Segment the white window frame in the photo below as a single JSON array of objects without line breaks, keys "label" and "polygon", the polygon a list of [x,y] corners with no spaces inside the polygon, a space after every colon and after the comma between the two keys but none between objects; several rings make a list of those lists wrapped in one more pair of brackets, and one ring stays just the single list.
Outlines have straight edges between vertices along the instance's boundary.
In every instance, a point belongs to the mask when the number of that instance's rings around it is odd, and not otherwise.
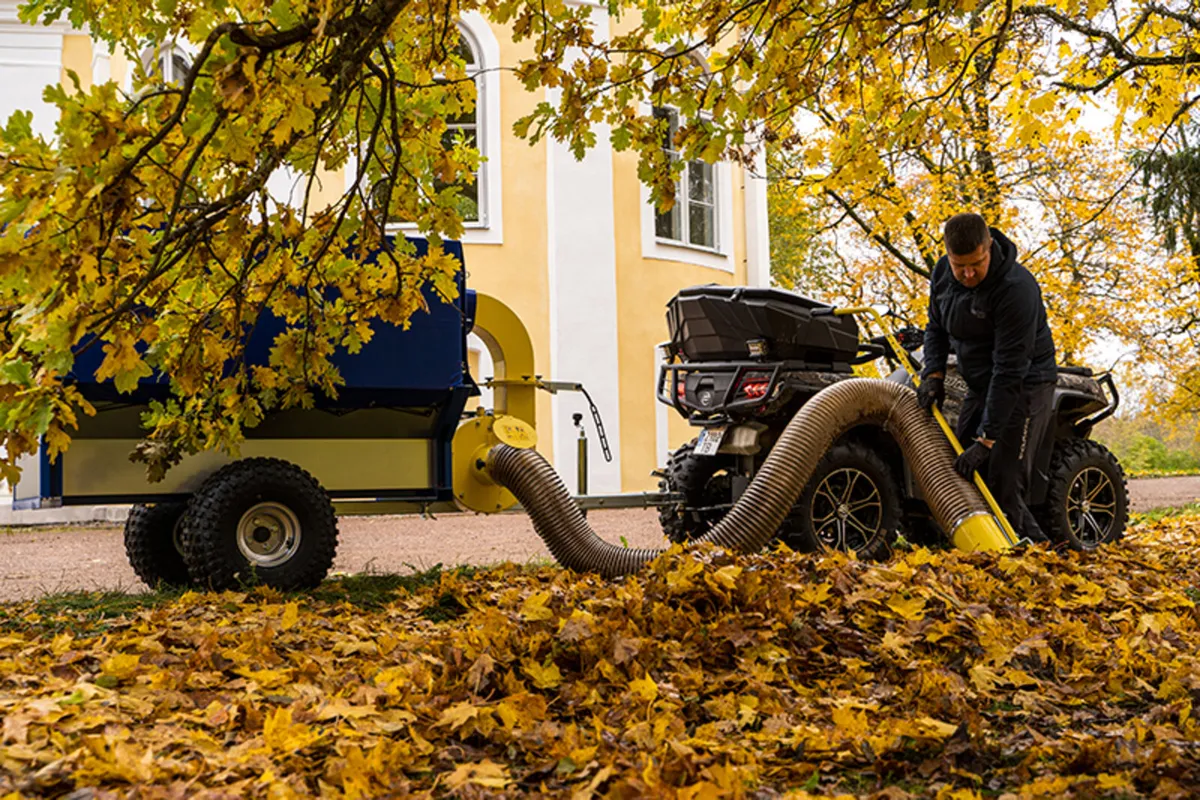
[{"label": "white window frame", "polygon": [[[479,221],[464,222],[464,231],[460,241],[469,244],[503,244],[501,148],[500,59],[499,44],[489,24],[480,13],[471,11],[462,13],[458,21],[460,33],[475,55],[477,70],[475,77],[477,91],[476,108],[476,141],[481,159],[477,180],[478,191]],[[393,233],[409,233],[417,229],[414,223],[388,223],[387,230]],[[347,171],[358,168],[352,159],[347,165]]]},{"label": "white window frame", "polygon": [[[670,153],[672,161],[682,161],[683,169],[676,184],[675,201],[670,211],[655,213],[655,235],[657,241],[672,245],[683,245],[719,254],[721,240],[718,224],[718,206],[715,165],[696,159],[685,161],[675,149],[671,140],[671,128],[678,126],[678,110],[668,107],[655,107],[654,114],[661,112],[668,115],[668,130],[663,149]],[[712,209],[710,231],[711,243],[698,243],[692,240],[691,221],[691,210],[693,206],[706,206]],[[691,185],[692,171],[698,163],[702,170],[707,169],[711,202],[698,201],[691,197]],[[668,213],[679,220],[679,238],[664,236],[658,232],[658,221]]]},{"label": "white window frame", "polygon": [[[715,247],[698,246],[682,241],[661,238],[656,235],[657,209],[651,200],[649,187],[639,181],[639,197],[642,210],[642,254],[644,258],[680,262],[716,269],[732,274],[735,272],[733,215],[734,211],[732,163],[726,161],[718,161],[712,165],[713,171],[714,223]],[[651,116],[655,107],[644,103],[640,107],[640,113]],[[686,183],[680,182],[686,193]]]},{"label": "white window frame", "polygon": [[[180,56],[188,62],[189,68],[194,62],[197,54],[194,50],[178,40],[174,40],[153,45],[143,50],[140,55],[141,66],[149,75],[152,62],[157,67],[163,67],[162,80],[155,85],[177,84],[182,82],[183,76],[174,75],[174,61],[176,56]],[[127,77],[132,83],[132,70]]]}]

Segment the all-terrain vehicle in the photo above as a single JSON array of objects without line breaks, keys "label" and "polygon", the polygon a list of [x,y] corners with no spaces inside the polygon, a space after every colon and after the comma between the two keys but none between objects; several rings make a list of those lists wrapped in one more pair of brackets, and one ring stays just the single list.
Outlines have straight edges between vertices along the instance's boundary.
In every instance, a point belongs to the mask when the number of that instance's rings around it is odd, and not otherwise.
[{"label": "all-terrain vehicle", "polygon": [[[658,400],[673,407],[700,431],[697,437],[674,451],[660,474],[660,488],[685,499],[659,507],[663,530],[672,541],[685,541],[703,534],[729,510],[759,469],[781,432],[800,407],[826,386],[855,376],[855,367],[885,358],[892,370],[886,379],[912,385],[911,378],[885,335],[861,342],[854,316],[836,316],[827,304],[783,290],[709,285],[682,290],[668,305],[669,340],[658,380]],[[861,557],[886,557],[899,534],[914,543],[931,544],[948,541],[930,514],[897,443],[884,427],[863,424],[840,437],[823,457],[777,536],[794,549],[812,552],[828,548],[855,550]],[[1054,401],[1054,420],[1037,448],[1029,504],[1047,534],[1056,542],[1076,549],[1092,549],[1121,537],[1127,521],[1128,496],[1123,470],[1111,451],[1089,437],[1096,423],[1115,412],[1120,398],[1111,376],[1075,366],[1061,366]],[[953,426],[967,388],[949,359],[944,412]],[[919,367],[923,333],[906,327],[895,338]]]}]

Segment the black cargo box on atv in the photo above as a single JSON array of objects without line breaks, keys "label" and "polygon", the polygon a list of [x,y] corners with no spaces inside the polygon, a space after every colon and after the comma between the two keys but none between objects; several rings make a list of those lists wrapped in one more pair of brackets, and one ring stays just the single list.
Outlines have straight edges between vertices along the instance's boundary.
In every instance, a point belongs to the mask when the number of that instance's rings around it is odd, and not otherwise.
[{"label": "black cargo box on atv", "polygon": [[689,362],[742,361],[750,357],[749,342],[762,339],[766,345],[765,359],[773,361],[798,361],[796,368],[827,372],[849,372],[858,348],[858,326],[852,316],[813,316],[812,311],[831,308],[827,304],[780,289],[720,286],[715,284],[688,288],[679,292],[667,305],[667,320],[673,350]]}]

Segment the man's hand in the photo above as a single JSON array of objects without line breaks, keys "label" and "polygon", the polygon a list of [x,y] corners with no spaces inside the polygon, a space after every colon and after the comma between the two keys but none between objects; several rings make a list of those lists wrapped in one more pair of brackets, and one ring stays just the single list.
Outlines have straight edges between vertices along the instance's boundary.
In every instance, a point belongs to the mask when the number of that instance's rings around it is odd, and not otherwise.
[{"label": "man's hand", "polygon": [[932,416],[932,410],[935,404],[940,408],[945,402],[945,385],[943,377],[930,375],[923,380],[917,390],[917,398],[919,406]]},{"label": "man's hand", "polygon": [[954,463],[954,468],[964,479],[971,480],[974,472],[982,470],[987,463],[991,452],[990,448],[981,442],[977,441],[971,444],[964,452],[957,457]]}]

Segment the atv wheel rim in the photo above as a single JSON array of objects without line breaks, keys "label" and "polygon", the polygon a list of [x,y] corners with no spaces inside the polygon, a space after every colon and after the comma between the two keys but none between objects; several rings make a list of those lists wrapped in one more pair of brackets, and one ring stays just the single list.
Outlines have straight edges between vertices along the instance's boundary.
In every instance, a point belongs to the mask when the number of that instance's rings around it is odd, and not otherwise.
[{"label": "atv wheel rim", "polygon": [[298,518],[288,507],[275,502],[263,502],[252,507],[243,514],[237,528],[237,543],[240,551],[250,564],[261,567],[272,567],[286,562],[296,554],[301,540],[301,528]]},{"label": "atv wheel rim", "polygon": [[1067,522],[1074,537],[1085,547],[1095,547],[1106,542],[1113,532],[1116,519],[1116,489],[1111,479],[1103,470],[1093,467],[1087,467],[1079,472],[1072,481],[1067,494],[1066,505]]},{"label": "atv wheel rim", "polygon": [[815,489],[810,509],[816,539],[825,547],[840,550],[863,550],[876,536],[883,518],[883,504],[880,490],[870,476],[858,469],[842,468],[829,473]]},{"label": "atv wheel rim", "polygon": [[184,547],[183,540],[184,520],[187,514],[180,514],[173,525],[172,534],[172,539],[173,545],[178,555],[184,557]]}]

